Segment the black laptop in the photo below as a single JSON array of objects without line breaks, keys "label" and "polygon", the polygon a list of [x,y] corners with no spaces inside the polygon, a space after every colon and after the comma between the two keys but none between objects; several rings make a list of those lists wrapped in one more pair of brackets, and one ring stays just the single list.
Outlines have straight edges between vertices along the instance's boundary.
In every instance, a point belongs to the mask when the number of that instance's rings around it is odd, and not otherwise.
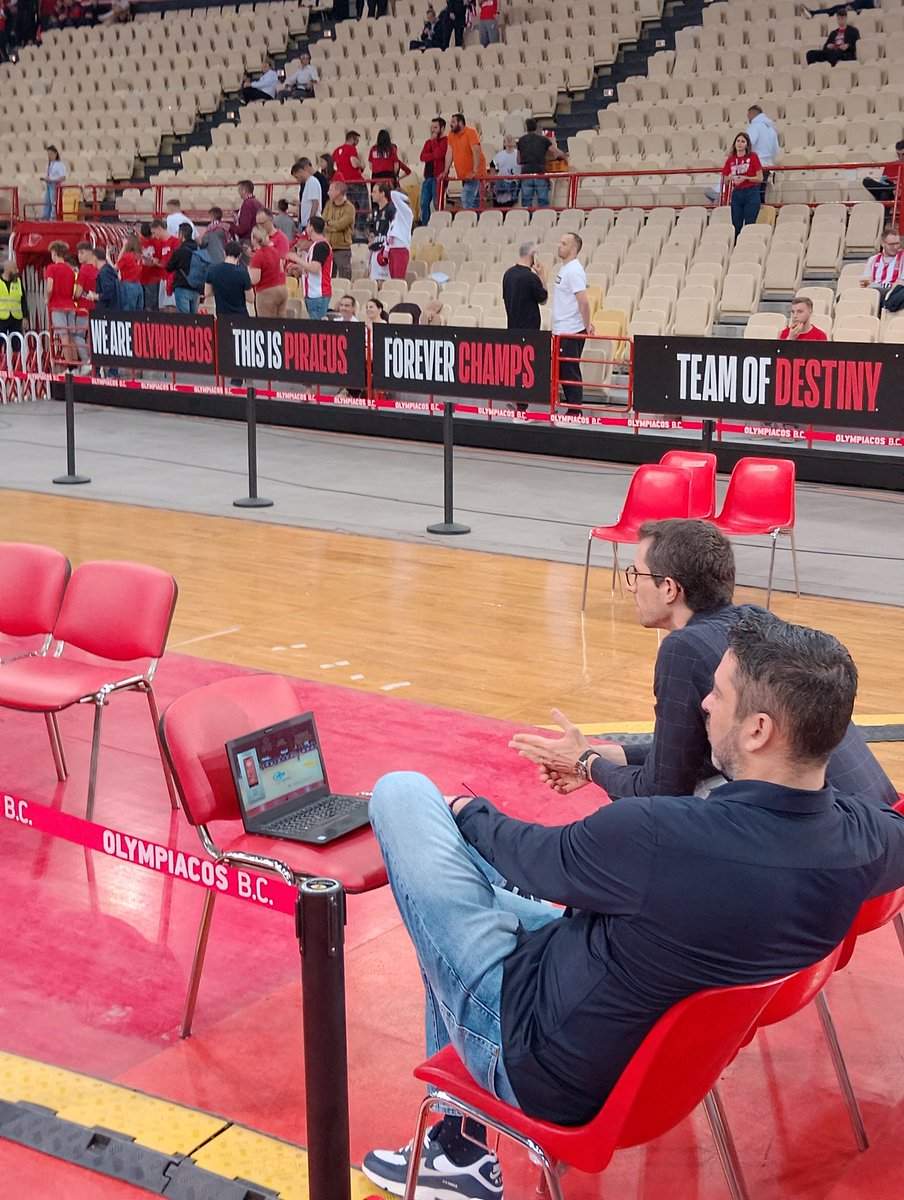
[{"label": "black laptop", "polygon": [[324,844],[367,824],[369,797],[331,794],[313,714],[309,712],[226,742],[225,746],[235,785],[245,829],[249,832],[303,843]]}]

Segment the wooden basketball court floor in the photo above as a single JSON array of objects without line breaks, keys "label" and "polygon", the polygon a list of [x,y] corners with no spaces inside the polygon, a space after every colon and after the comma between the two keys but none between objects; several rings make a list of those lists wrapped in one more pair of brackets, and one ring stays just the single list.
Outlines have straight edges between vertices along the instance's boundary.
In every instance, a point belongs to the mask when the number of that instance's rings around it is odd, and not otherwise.
[{"label": "wooden basketball court floor", "polygon": [[[510,727],[548,723],[552,704],[596,732],[642,728],[651,718],[651,682],[658,635],[637,627],[630,598],[610,593],[606,570],[594,571],[586,619],[580,615],[581,568],[572,564],[340,534],[224,518],[24,492],[0,491],[0,539],[55,544],[73,560],[129,557],[172,571],[181,591],[168,647],[197,661],[197,680],[235,668],[270,670],[380,698],[380,711],[397,713],[394,765],[430,770],[431,754],[441,758],[444,719],[407,702],[447,709],[449,729],[461,713],[500,721],[498,743],[485,764],[495,786],[548,803],[502,740]],[[727,1097],[753,1197],[898,1200],[903,1191],[899,1133],[904,1107],[904,1034],[894,1019],[904,996],[904,965],[889,929],[873,934],[850,968],[832,982],[831,997],[874,1144],[864,1156],[855,1150],[812,1013],[804,1013],[760,1038],[727,1073]],[[168,965],[162,979],[174,986],[170,1004],[152,1003],[154,1053],[117,1058],[94,1021],[77,1017],[90,995],[64,1009],[71,1027],[50,1035],[40,969],[30,979],[31,1016],[0,1036],[0,1049],[122,1083],[297,1142],[303,1141],[293,1068],[260,1067],[261,1056],[275,1053],[271,1022],[298,1024],[297,965],[290,956],[246,1006],[224,1004],[218,1021],[167,1056],[157,1052],[173,1043],[181,996]],[[353,1154],[357,1162],[368,1145],[401,1145],[410,1135],[417,1092],[409,1073],[418,1056],[418,984],[391,902],[382,894],[360,899],[351,919],[349,952]],[[862,674],[856,716],[869,725],[900,724],[904,644],[900,608],[779,593],[772,606],[781,617],[831,630],[849,646]],[[725,1188],[705,1128],[687,1123],[650,1148],[622,1153],[602,1178],[569,1177],[569,1196],[615,1198],[722,1197]],[[19,1182],[6,1193],[20,1200],[50,1195],[55,1165],[0,1141],[0,1177]],[[141,892],[118,874],[92,903],[116,921],[104,927],[126,956],[130,922],[141,926]],[[227,990],[249,938],[273,948],[248,916],[223,917],[229,949],[221,958],[213,994]],[[873,748],[899,787],[904,788],[904,748],[889,740]],[[506,1157],[508,1198],[531,1195],[533,1173]],[[134,1194],[67,1178],[57,1193],[72,1197]],[[89,971],[83,983],[114,1009],[109,960],[102,955],[105,975]],[[0,768],[22,751],[18,726],[6,721]],[[177,939],[184,966],[196,917],[194,906]],[[12,867],[7,905],[28,881]],[[738,598],[762,603],[762,591],[743,589]],[[146,962],[148,997],[157,986],[152,965]],[[51,923],[46,912],[35,925],[45,932]],[[182,922],[177,904],[166,919]],[[41,903],[59,895],[50,886]]]}]

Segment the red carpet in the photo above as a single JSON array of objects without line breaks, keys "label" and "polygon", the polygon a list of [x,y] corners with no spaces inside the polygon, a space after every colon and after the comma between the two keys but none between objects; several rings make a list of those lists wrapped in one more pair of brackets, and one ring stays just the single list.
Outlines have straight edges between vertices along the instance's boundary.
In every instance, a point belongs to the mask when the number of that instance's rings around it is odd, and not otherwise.
[{"label": "red carpet", "polygon": [[[0,965],[1,1048],[130,1085],[304,1143],[298,949],[290,917],[225,898],[218,901],[191,1040],[181,1042],[177,1032],[202,898],[198,888],[0,821],[0,903],[7,918]],[[814,1013],[807,1012],[759,1037],[728,1071],[722,1090],[753,1199],[900,1200],[902,1186],[888,1171],[884,1137],[890,1136],[904,1101],[904,1032],[890,1016],[902,1010],[904,963],[891,929],[864,938],[850,967],[833,980],[829,992],[840,1037],[876,1150],[858,1156]],[[296,679],[300,707],[315,710],[333,786],[341,791],[368,788],[385,770],[422,769],[445,791],[483,791],[514,814],[551,822],[570,819],[594,804],[590,789],[565,802],[537,784],[532,769],[505,747],[512,727],[502,722]],[[371,1145],[401,1146],[411,1136],[419,1092],[410,1071],[422,1054],[420,985],[415,964],[388,891],[350,898],[347,949],[352,1148],[356,1162]],[[115,696],[106,714],[95,819],[101,823],[197,852],[201,844],[180,815],[172,819],[146,705],[140,696]],[[569,1198],[723,1200],[724,1183],[704,1121],[698,1117],[647,1149],[620,1153],[603,1178],[569,1177]],[[67,786],[57,785],[42,719],[7,712],[0,714],[0,787],[10,793],[83,814],[91,713],[66,712],[60,721],[73,775]],[[171,654],[158,675],[160,704],[189,689],[241,669]],[[530,1194],[533,1176],[520,1155],[506,1155],[509,1198]],[[0,1172],[9,1164],[27,1180],[20,1153],[0,1142]],[[843,1189],[857,1171],[872,1170],[866,1190]],[[100,1182],[94,1191],[56,1189],[60,1195],[110,1197]]]}]

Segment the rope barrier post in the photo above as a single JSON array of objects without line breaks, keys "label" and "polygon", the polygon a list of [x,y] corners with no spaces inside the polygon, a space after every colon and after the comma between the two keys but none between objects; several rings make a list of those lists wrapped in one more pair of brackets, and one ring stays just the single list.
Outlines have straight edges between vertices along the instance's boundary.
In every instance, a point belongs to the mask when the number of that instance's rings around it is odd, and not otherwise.
[{"label": "rope barrier post", "polygon": [[64,385],[65,416],[66,428],[67,471],[65,475],[54,477],[51,481],[57,485],[69,485],[86,484],[91,482],[90,477],[76,474],[75,447],[75,427],[73,374],[70,366],[66,371]]},{"label": "rope barrier post", "polygon": [[715,420],[705,418],[702,422],[702,450],[707,453],[712,452],[714,432],[715,432]]},{"label": "rope barrier post", "polygon": [[309,1200],[351,1200],[348,1094],[348,1069],[344,956],[345,894],[341,883],[329,878],[310,878],[299,883],[296,907],[296,932],[301,960],[303,1029],[305,1062],[306,1140],[308,1151]]},{"label": "rope barrier post", "polygon": [[427,526],[427,532],[439,535],[450,535],[469,534],[471,530],[469,526],[455,522],[453,507],[453,485],[454,405],[451,400],[445,400],[443,407],[444,490],[444,518],[443,522]]},{"label": "rope barrier post", "polygon": [[246,417],[248,460],[248,473],[249,491],[247,496],[233,501],[233,506],[247,508],[260,508],[273,506],[273,500],[259,497],[257,493],[257,431],[256,408],[256,389],[250,385],[247,389]]}]

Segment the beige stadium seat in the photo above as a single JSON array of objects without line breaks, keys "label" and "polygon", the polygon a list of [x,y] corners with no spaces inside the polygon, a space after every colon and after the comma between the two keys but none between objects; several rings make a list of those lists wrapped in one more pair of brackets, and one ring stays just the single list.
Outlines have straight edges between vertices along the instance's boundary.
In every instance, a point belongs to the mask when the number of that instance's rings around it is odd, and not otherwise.
[{"label": "beige stadium seat", "polygon": [[809,239],[803,267],[804,275],[809,278],[835,278],[841,265],[844,243],[844,228],[831,229],[813,230]]},{"label": "beige stadium seat", "polygon": [[813,313],[811,320],[814,327],[818,328],[827,335],[827,338],[831,340],[833,327],[833,319],[830,315]]},{"label": "beige stadium seat", "polygon": [[734,324],[746,322],[755,309],[759,296],[758,280],[752,275],[736,273],[729,273],[725,277],[718,307],[718,314],[721,321]]},{"label": "beige stadium seat", "polygon": [[638,335],[662,336],[666,331],[666,326],[664,316],[661,312],[653,311],[644,311],[639,313],[629,322],[627,332],[629,337],[633,338]]},{"label": "beige stadium seat", "polygon": [[885,208],[873,200],[853,204],[849,211],[849,218],[844,241],[844,254],[849,256],[874,253],[878,245],[885,218]]},{"label": "beige stadium seat", "polygon": [[780,313],[770,313],[759,312],[751,314],[744,331],[743,338],[772,340],[779,338],[780,334],[787,324],[786,320]]},{"label": "beige stadium seat", "polygon": [[775,299],[790,299],[795,293],[801,281],[802,271],[802,261],[799,255],[787,250],[782,247],[767,256],[763,277],[762,291],[764,298]]},{"label": "beige stadium seat", "polygon": [[899,314],[891,314],[880,324],[880,341],[897,344],[904,344],[904,313]]},{"label": "beige stadium seat", "polygon": [[836,296],[850,289],[859,289],[863,278],[865,264],[861,263],[853,263],[843,267],[840,272],[836,285]]},{"label": "beige stadium seat", "polygon": [[858,288],[846,289],[837,297],[834,312],[835,319],[845,316],[877,316],[879,312],[879,294],[876,288]]},{"label": "beige stadium seat", "polygon": [[707,336],[711,333],[712,325],[712,310],[709,300],[705,298],[683,296],[678,299],[675,308],[671,331],[674,335],[685,336]]},{"label": "beige stadium seat", "polygon": [[796,295],[808,298],[813,302],[815,314],[831,314],[836,295],[831,288],[818,286],[804,286],[799,288]]},{"label": "beige stadium seat", "polygon": [[879,340],[880,323],[878,317],[862,316],[846,316],[838,318],[835,322],[833,332],[833,341],[840,342],[875,343]]}]

